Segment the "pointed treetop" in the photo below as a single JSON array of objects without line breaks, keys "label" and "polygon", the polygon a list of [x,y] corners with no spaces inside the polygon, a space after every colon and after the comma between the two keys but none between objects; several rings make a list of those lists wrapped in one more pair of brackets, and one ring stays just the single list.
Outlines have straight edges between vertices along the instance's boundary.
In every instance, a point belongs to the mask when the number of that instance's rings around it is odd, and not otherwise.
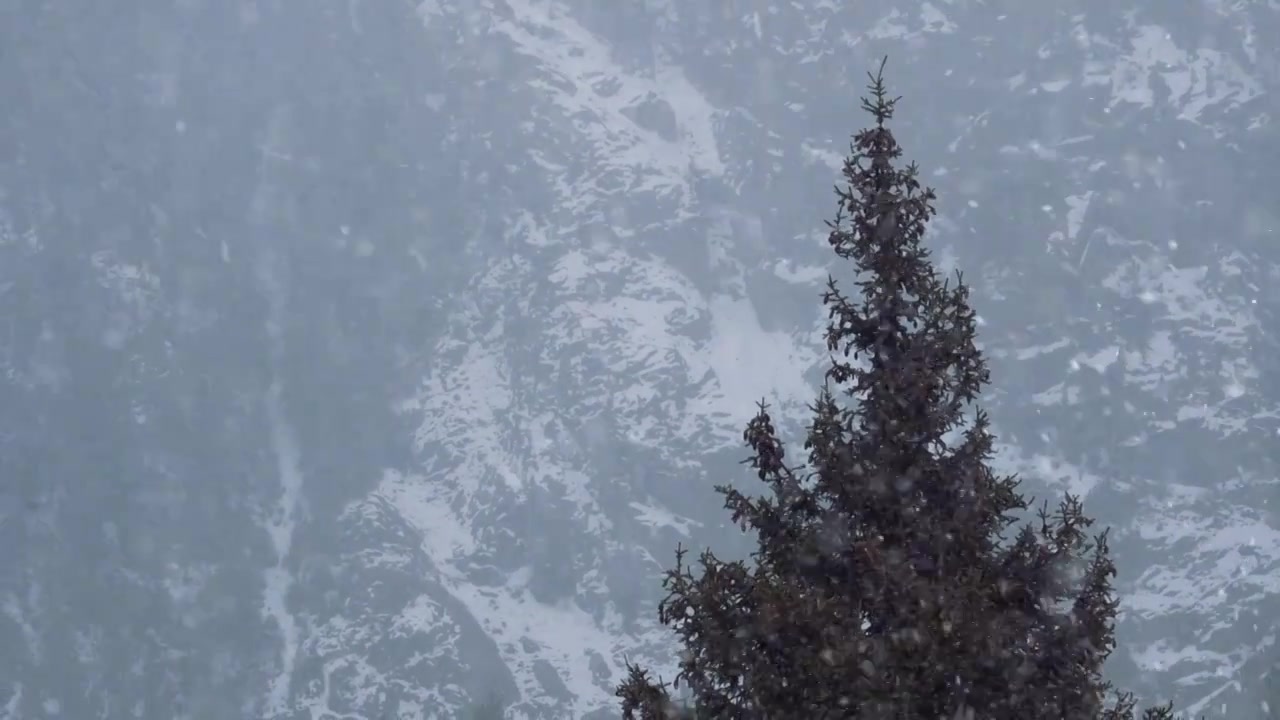
[{"label": "pointed treetop", "polygon": [[881,61],[875,73],[868,72],[869,83],[867,89],[869,96],[861,98],[861,104],[863,109],[873,115],[877,128],[882,128],[888,120],[892,118],[896,103],[901,99],[901,95],[890,98],[883,77],[883,71],[887,61],[887,55]]}]

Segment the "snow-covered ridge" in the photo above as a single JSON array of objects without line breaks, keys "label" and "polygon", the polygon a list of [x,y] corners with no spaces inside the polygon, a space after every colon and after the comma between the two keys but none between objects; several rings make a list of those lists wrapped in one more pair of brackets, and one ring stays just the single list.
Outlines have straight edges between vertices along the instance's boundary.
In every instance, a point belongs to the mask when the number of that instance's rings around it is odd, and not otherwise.
[{"label": "snow-covered ridge", "polygon": [[[997,470],[1018,473],[1038,498],[1075,491],[1113,532],[1125,603],[1116,681],[1213,717],[1251,720],[1275,648],[1276,532],[1274,283],[1280,278],[1271,162],[1280,61],[1266,41],[1280,26],[1276,0],[1048,4],[953,0],[707,4],[654,0],[609,6],[586,0],[427,0],[416,7],[353,1],[290,6],[179,3],[168,9],[80,16],[0,10],[40,41],[20,49],[41,87],[0,64],[0,85],[33,93],[11,113],[21,151],[0,156],[0,415],[0,476],[22,479],[16,493],[0,481],[0,530],[14,552],[0,568],[0,659],[17,668],[0,688],[0,716],[453,718],[491,691],[512,702],[509,718],[611,718],[624,657],[670,676],[676,652],[653,612],[675,544],[740,551],[709,486],[743,482],[741,428],[762,396],[782,422],[794,457],[824,359],[818,296],[829,271],[850,291],[852,279],[825,247],[823,226],[867,71],[887,53],[905,150],[939,192],[935,260],[971,280],[995,381],[986,400],[1001,440]],[[74,82],[61,83],[66,58],[80,58]]]},{"label": "snow-covered ridge", "polygon": [[[743,397],[767,397],[798,421],[815,389],[802,378],[824,358],[813,326],[789,334],[765,329],[744,279],[755,269],[744,259],[750,234],[698,203],[693,177],[719,176],[734,186],[720,117],[737,109],[716,108],[669,57],[642,72],[613,60],[613,38],[590,31],[566,2],[504,2],[486,21],[527,63],[537,100],[516,123],[538,134],[551,127],[555,143],[528,136],[528,171],[540,174],[558,201],[548,207],[510,207],[507,238],[532,249],[499,259],[473,281],[473,297],[459,304],[451,333],[436,350],[445,359],[403,409],[425,419],[417,434],[432,481],[384,484],[424,533],[424,544],[458,596],[495,638],[527,701],[542,692],[532,662],[549,660],[584,708],[607,699],[608,684],[592,677],[570,647],[558,645],[533,626],[576,628],[583,645],[618,669],[621,625],[571,604],[546,607],[522,588],[530,570],[518,569],[505,586],[473,589],[461,567],[471,555],[485,555],[484,508],[544,489],[568,499],[573,528],[602,540],[637,521],[688,530],[693,525],[642,498],[616,507],[601,495],[610,479],[594,476],[582,453],[592,452],[567,417],[595,424],[606,417],[629,443],[667,452],[684,436],[730,449],[739,441]],[[1090,398],[1074,388],[1081,373],[1100,375],[1122,361],[1124,384],[1167,407],[1128,425],[1131,443],[1177,426],[1215,435],[1247,432],[1251,420],[1275,411],[1261,402],[1238,402],[1259,375],[1245,352],[1258,333],[1256,300],[1233,279],[1240,256],[1223,256],[1216,265],[1178,266],[1163,238],[1126,238],[1097,215],[1111,198],[1096,185],[1116,169],[1160,186],[1176,178],[1140,159],[1088,156],[1098,134],[1116,129],[1084,128],[1055,139],[1027,143],[1031,164],[1070,163],[1083,186],[1063,189],[1061,223],[1045,246],[1080,272],[1106,266],[1093,280],[1121,303],[1137,302],[1154,314],[1150,334],[1120,343],[1046,341],[1044,353],[990,339],[990,353],[1001,362],[1058,362],[1058,380],[1027,389],[1044,413],[1061,413]],[[1198,47],[1131,12],[1118,31],[1101,32],[1100,19],[1075,16],[1055,28],[1071,45],[1044,46],[1040,62],[1057,53],[1080,53],[1071,73],[1030,67],[1006,91],[1034,97],[1075,93],[1102,94],[1107,112],[1172,106],[1174,121],[1202,125],[1221,137],[1265,90],[1265,81],[1244,66],[1248,59],[1228,48]],[[1229,559],[1247,539],[1221,528],[1234,524],[1251,526],[1257,547],[1279,548],[1272,533],[1232,508],[1200,517],[1200,532],[1167,530],[1174,505],[1155,503],[1140,513],[1132,532],[1156,549],[1193,541],[1204,566],[1153,566],[1133,580],[1126,612],[1147,616],[1175,610],[1211,613],[1222,603],[1194,598],[1189,588],[1242,572]],[[861,39],[843,34],[841,42],[906,43],[926,49],[932,35],[962,38],[966,27],[1017,20],[985,17],[979,5],[923,2],[918,9],[894,9],[870,24]],[[1064,456],[1008,444],[1000,464],[1044,486],[1088,495],[1098,487],[1138,488],[1145,479],[1119,480]],[[709,284],[640,241],[658,227],[666,234],[686,234],[719,277]],[[788,9],[807,18],[810,47],[830,42],[839,11],[816,3]],[[790,136],[791,156],[838,167],[840,150],[813,138]],[[539,345],[530,355],[510,352],[508,329],[532,317]],[[744,20],[744,31],[759,40],[782,24],[759,13]],[[818,286],[826,272],[776,267],[779,278]],[[524,392],[530,382],[549,388],[571,378],[570,396]],[[1167,643],[1142,646],[1133,655],[1143,668],[1158,669],[1151,658]],[[1190,404],[1165,395],[1173,379],[1198,394]],[[1208,346],[1221,353],[1211,380],[1197,360]],[[1242,581],[1264,593],[1273,590],[1249,571]],[[656,225],[646,209],[657,206],[673,217]],[[533,624],[502,623],[513,614],[539,619]],[[960,132],[972,133],[995,119],[986,115]],[[535,295],[542,301],[503,302],[502,297]],[[818,64],[811,50],[800,65]]]}]

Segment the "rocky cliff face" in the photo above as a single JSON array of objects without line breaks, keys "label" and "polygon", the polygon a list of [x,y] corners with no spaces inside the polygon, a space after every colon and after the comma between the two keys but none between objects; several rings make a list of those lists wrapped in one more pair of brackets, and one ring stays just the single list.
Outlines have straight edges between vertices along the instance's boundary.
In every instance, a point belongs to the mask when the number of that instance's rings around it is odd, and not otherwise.
[{"label": "rocky cliff face", "polygon": [[755,398],[767,397],[798,432],[822,369],[818,291],[828,272],[851,282],[824,247],[822,226],[848,136],[864,123],[855,103],[868,71],[884,53],[901,104],[898,136],[942,197],[933,240],[943,268],[961,267],[974,288],[996,381],[987,402],[1005,443],[1000,460],[1042,498],[1072,488],[1113,532],[1126,602],[1115,680],[1209,717],[1275,717],[1280,547],[1280,367],[1277,357],[1280,214],[1276,204],[1280,7],[1275,1],[1160,3],[946,1],[739,3],[501,1],[400,3],[181,0],[147,9],[17,1],[0,4],[0,425],[0,718],[449,718],[490,693],[508,701],[513,718],[607,718],[624,656],[671,668],[675,649],[654,620],[658,576],[678,542],[744,551],[710,485],[743,481],[738,436]]}]

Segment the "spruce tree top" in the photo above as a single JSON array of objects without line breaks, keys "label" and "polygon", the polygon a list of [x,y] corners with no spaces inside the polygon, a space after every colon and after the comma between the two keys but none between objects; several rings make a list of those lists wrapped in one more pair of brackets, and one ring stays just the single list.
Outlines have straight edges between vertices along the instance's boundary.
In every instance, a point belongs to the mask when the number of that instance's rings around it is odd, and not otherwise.
[{"label": "spruce tree top", "polygon": [[[887,94],[880,65],[861,104],[875,123],[854,137],[828,241],[838,257],[853,261],[859,300],[845,296],[830,277],[823,300],[830,317],[825,339],[832,358],[806,437],[807,466],[791,467],[764,402],[743,435],[753,454],[749,461],[770,493],[753,498],[730,486],[717,486],[735,522],[758,537],[752,562],[722,562],[707,550],[696,577],[678,548],[676,567],[666,574],[659,619],[674,629],[683,647],[676,684],[688,688],[698,718],[761,720],[848,718],[872,720],[1128,720],[1135,711],[1131,696],[1114,697],[1100,670],[1114,643],[1115,602],[1105,532],[1091,539],[1085,532],[1092,522],[1072,495],[1011,538],[1004,534],[1027,504],[1015,478],[996,476],[989,467],[993,441],[986,415],[972,406],[990,375],[975,342],[976,322],[962,278],[939,278],[922,243],[936,196],[919,185],[916,165],[895,166],[902,152],[888,127],[897,100]],[[629,677],[618,689],[626,720],[679,717],[664,683],[629,665]],[[1172,717],[1167,707],[1144,712],[1149,720]]]}]

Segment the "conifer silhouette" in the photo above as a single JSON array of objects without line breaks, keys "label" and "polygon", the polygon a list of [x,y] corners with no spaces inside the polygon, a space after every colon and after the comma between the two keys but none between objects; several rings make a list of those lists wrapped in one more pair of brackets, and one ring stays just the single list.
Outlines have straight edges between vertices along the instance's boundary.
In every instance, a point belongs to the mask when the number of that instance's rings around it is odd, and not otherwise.
[{"label": "conifer silhouette", "polygon": [[[861,104],[875,123],[855,136],[844,166],[836,219],[829,223],[829,245],[858,273],[858,299],[847,297],[830,278],[823,299],[829,315],[826,343],[832,359],[805,441],[808,465],[792,466],[764,402],[744,432],[751,466],[770,493],[752,498],[732,487],[718,486],[734,521],[759,540],[751,562],[725,562],[704,551],[696,575],[681,547],[674,568],[666,573],[659,620],[675,631],[684,649],[675,683],[691,694],[693,710],[676,707],[662,681],[635,665],[617,691],[625,720],[682,718],[752,720],[1129,720],[1136,715],[1133,697],[1115,694],[1100,672],[1114,645],[1116,606],[1106,532],[1090,536],[1080,501],[1070,495],[1009,537],[1018,513],[1029,508],[1015,478],[996,476],[989,467],[994,445],[987,415],[974,404],[990,375],[975,341],[976,320],[962,276],[940,279],[921,243],[936,195],[920,185],[916,165],[896,166],[902,152],[887,125],[898,101],[885,91],[882,61]],[[1169,706],[1143,711],[1146,720],[1172,718]]]}]

